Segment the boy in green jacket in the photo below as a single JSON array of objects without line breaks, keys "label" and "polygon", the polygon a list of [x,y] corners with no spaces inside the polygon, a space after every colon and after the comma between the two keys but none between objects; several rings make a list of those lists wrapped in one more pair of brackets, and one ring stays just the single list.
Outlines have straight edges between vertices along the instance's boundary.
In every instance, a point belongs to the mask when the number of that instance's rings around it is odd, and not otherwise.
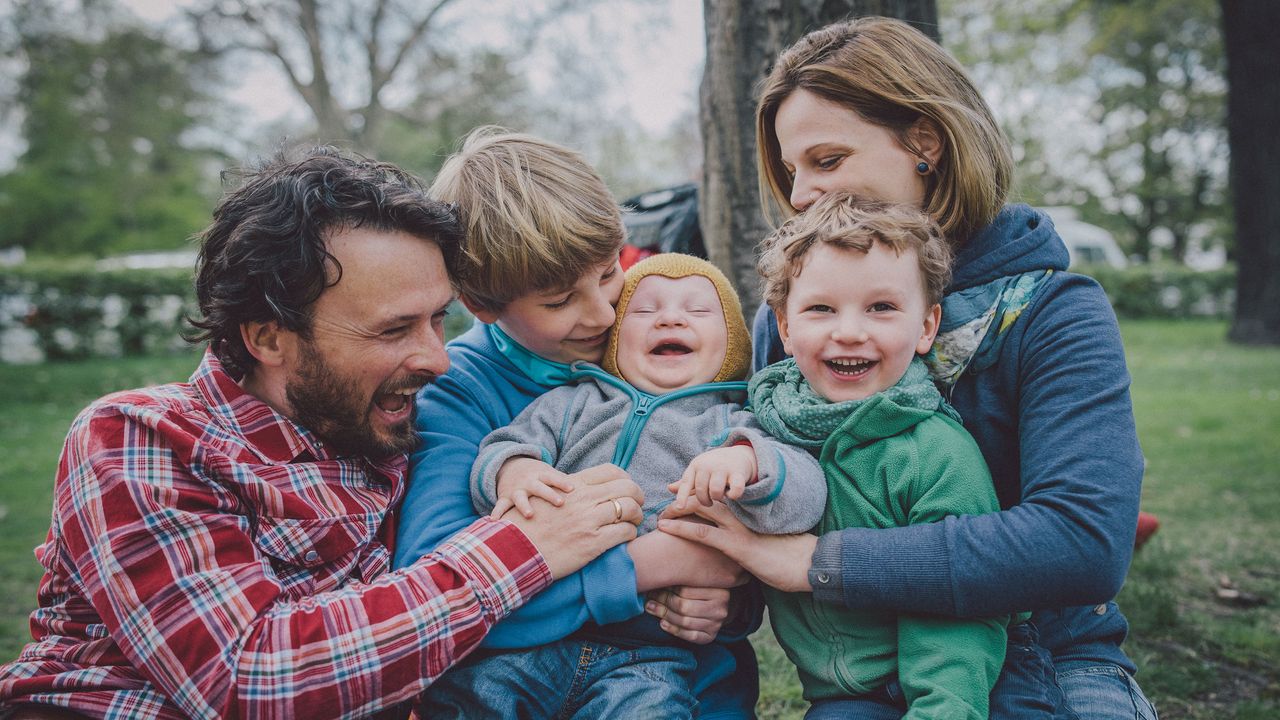
[{"label": "boy in green jacket", "polygon": [[[950,252],[935,223],[917,209],[830,195],[774,232],[765,242],[758,267],[765,280],[765,299],[776,314],[781,337],[790,358],[761,370],[750,382],[750,402],[762,427],[775,437],[817,452],[828,484],[828,503],[816,531],[820,534],[849,527],[881,528],[943,521],[946,516],[994,512],[999,509],[989,472],[977,445],[934,386],[920,356],[929,352],[940,322],[940,298],[949,278]],[[906,709],[907,718],[988,718],[988,698],[1005,658],[1007,618],[967,619],[853,610],[819,602],[810,593],[784,593],[769,588],[766,593],[772,627],[789,658],[796,663],[806,699],[815,704],[807,717],[837,716],[855,704],[870,701]]]}]

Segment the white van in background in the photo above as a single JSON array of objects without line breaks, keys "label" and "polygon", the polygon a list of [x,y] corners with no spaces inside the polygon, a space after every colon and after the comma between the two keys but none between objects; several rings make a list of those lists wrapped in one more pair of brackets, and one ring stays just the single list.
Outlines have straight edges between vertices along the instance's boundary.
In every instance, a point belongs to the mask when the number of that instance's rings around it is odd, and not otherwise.
[{"label": "white van in background", "polygon": [[1074,267],[1082,265],[1104,265],[1119,269],[1128,266],[1128,260],[1110,232],[1103,228],[1080,220],[1077,209],[1073,207],[1056,206],[1039,208],[1050,216],[1058,233],[1066,244],[1070,258],[1070,266]]}]

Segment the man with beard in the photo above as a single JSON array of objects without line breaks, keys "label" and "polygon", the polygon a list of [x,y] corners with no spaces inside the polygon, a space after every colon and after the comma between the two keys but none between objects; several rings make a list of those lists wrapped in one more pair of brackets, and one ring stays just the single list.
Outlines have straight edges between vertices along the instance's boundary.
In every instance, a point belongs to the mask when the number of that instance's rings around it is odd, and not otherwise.
[{"label": "man with beard", "polygon": [[541,507],[535,519],[479,520],[409,567],[390,573],[394,512],[405,490],[405,453],[415,447],[413,395],[448,368],[442,321],[454,294],[447,271],[458,254],[461,231],[450,207],[426,198],[416,180],[394,167],[319,148],[293,160],[282,156],[248,174],[242,186],[223,197],[202,237],[196,287],[201,317],[192,321],[209,349],[189,382],[109,395],[82,412],[71,427],[58,468],[50,533],[36,554],[45,570],[31,624],[34,639],[17,660],[0,668],[0,703],[11,718],[354,717],[406,715],[411,699],[476,646],[491,626],[543,588],[614,545],[634,538],[642,496],[621,470],[603,470],[585,478],[560,507]]}]

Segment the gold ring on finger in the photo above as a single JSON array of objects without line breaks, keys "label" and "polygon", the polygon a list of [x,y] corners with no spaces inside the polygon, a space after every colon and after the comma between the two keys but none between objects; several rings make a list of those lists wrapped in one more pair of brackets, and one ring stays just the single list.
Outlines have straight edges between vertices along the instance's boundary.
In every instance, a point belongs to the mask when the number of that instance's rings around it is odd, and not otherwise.
[{"label": "gold ring on finger", "polygon": [[623,517],[623,510],[619,500],[615,498],[616,499],[611,499],[615,512],[615,518],[614,522],[620,522]]}]

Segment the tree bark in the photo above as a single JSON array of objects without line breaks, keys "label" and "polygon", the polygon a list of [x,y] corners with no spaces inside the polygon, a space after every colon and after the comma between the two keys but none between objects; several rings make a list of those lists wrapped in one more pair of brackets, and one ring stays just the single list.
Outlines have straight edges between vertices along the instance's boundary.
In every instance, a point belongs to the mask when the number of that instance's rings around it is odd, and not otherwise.
[{"label": "tree bark", "polygon": [[936,0],[703,0],[706,35],[706,61],[700,94],[700,119],[704,148],[704,170],[700,196],[700,220],[709,258],[732,279],[741,297],[749,319],[759,304],[759,282],[754,269],[756,246],[770,230],[762,213],[757,179],[754,116],[758,87],[780,52],[810,31],[845,18],[866,15],[883,15],[904,19],[938,40]]},{"label": "tree bark", "polygon": [[1234,195],[1237,274],[1237,301],[1230,339],[1239,343],[1280,345],[1280,167],[1280,140],[1275,132],[1280,125],[1280,45],[1276,44],[1272,31],[1280,25],[1280,4],[1274,0],[1222,0],[1228,83],[1228,127],[1231,171],[1230,178]]}]

